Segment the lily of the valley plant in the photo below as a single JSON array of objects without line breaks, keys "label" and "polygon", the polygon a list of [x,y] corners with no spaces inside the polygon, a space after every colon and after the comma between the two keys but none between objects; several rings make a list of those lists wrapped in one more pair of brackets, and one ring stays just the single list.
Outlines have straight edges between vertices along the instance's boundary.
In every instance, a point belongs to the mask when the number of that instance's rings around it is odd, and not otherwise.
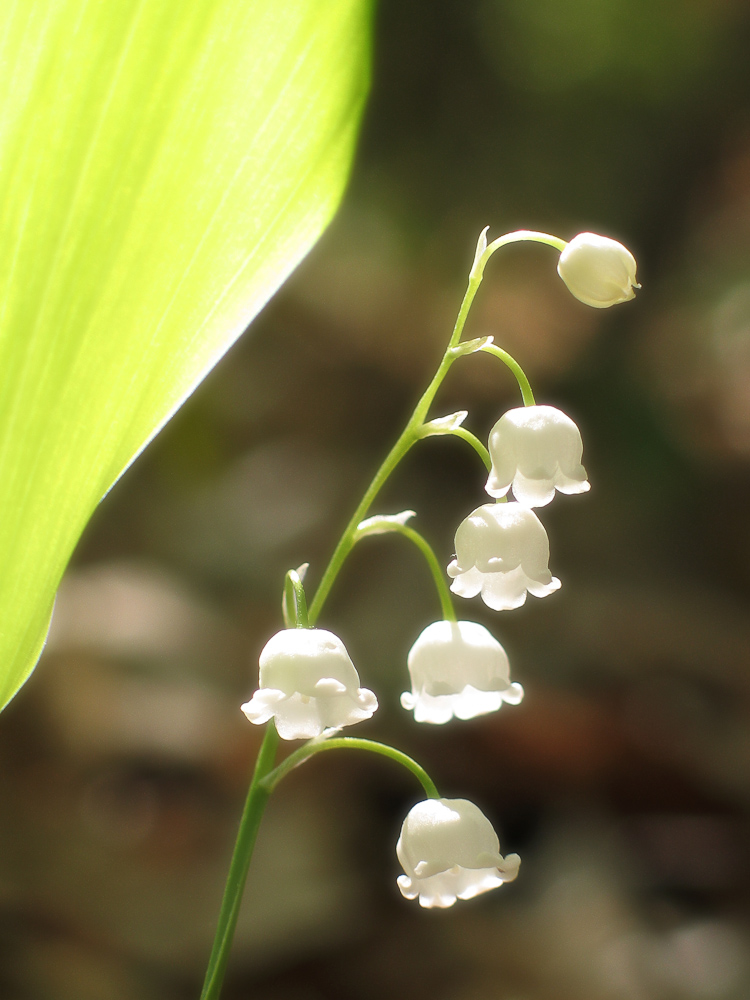
[{"label": "lily of the valley plant", "polygon": [[[517,878],[521,859],[515,854],[502,856],[497,834],[478,806],[464,799],[444,799],[425,769],[394,747],[338,733],[374,715],[378,706],[376,694],[364,687],[341,639],[317,625],[332,586],[347,556],[362,538],[396,532],[413,542],[425,557],[437,589],[442,617],[423,628],[406,658],[411,688],[401,695],[401,704],[419,723],[444,724],[455,718],[466,720],[521,703],[524,691],[512,678],[506,650],[483,624],[457,618],[450,592],[467,600],[479,595],[489,608],[502,612],[522,606],[528,593],[542,599],[562,586],[549,569],[549,537],[534,509],[549,505],[556,493],[579,494],[589,490],[580,432],[572,419],[553,406],[536,404],[529,381],[518,363],[488,337],[462,341],[465,322],[490,256],[500,248],[523,240],[546,244],[559,252],[558,273],[574,296],[590,306],[602,308],[633,299],[636,283],[636,261],[624,246],[609,238],[583,232],[570,242],[542,233],[520,230],[487,243],[486,230],[480,236],[466,291],[449,343],[432,380],[346,526],[308,608],[303,580],[308,566],[287,573],[282,603],[285,628],[269,639],[260,656],[259,687],[242,709],[251,723],[266,726],[241,823],[201,1000],[219,996],[254,841],[267,799],[285,774],[319,752],[345,748],[365,750],[385,756],[407,768],[421,784],[425,795],[406,815],[395,851],[405,873],[396,880],[402,894],[426,907],[447,907]],[[407,452],[425,436],[455,434],[471,445],[487,467],[490,502],[479,505],[456,527],[455,556],[447,567],[450,587],[430,545],[410,523],[414,511],[367,516],[382,486]],[[465,411],[430,420],[428,411],[447,372],[461,357],[478,351],[498,358],[513,372],[524,404],[501,415],[490,432],[488,448],[463,426]],[[276,765],[278,739],[306,741]]]}]

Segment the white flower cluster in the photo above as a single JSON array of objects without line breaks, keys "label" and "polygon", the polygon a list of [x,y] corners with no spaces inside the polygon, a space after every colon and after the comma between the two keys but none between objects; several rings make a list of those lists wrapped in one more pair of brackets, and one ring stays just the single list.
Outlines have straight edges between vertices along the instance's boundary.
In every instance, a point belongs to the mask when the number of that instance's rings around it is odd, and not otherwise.
[{"label": "white flower cluster", "polygon": [[[534,509],[549,504],[557,492],[574,495],[590,490],[582,461],[582,441],[577,425],[557,408],[547,405],[529,405],[504,412],[491,430],[488,441],[491,468],[485,489],[496,502],[480,505],[463,520],[455,534],[455,556],[447,567],[452,592],[465,599],[480,595],[487,606],[497,612],[523,606],[527,593],[544,598],[562,585],[549,571],[549,539]],[[261,724],[273,718],[280,737],[286,740],[311,739],[370,718],[378,707],[374,693],[360,686],[360,678],[340,638],[318,628],[287,628],[271,638],[260,655],[260,688],[241,709],[252,723]],[[429,799],[414,806],[404,822],[396,851],[405,873],[397,881],[403,895],[427,907],[446,907],[516,878],[520,862],[518,855],[501,856],[497,834],[479,808],[466,800]],[[524,688],[510,680],[510,662],[503,647],[484,626],[476,622],[441,620],[426,626],[413,645],[406,659],[412,688],[401,695],[401,703],[419,723],[444,724],[453,718],[466,720],[521,702]],[[574,296],[600,309],[634,297],[635,259],[621,244],[586,232],[569,243],[561,253],[558,271]],[[413,511],[370,518],[359,525],[360,537],[404,528]],[[460,424],[466,413],[454,414],[451,428]]]},{"label": "white flower cluster", "polygon": [[[460,524],[455,537],[456,556],[448,566],[448,575],[454,579],[450,590],[462,597],[481,595],[486,605],[496,611],[513,609],[525,604],[527,592],[542,598],[559,589],[560,581],[549,572],[549,544],[546,531],[532,508],[548,505],[557,491],[570,494],[588,491],[589,485],[581,460],[583,446],[579,430],[572,420],[555,407],[532,405],[507,411],[493,427],[488,440],[492,466],[486,486],[487,493],[503,502],[479,506]],[[511,489],[515,500],[504,500]]]},{"label": "white flower cluster", "polygon": [[[528,593],[543,598],[562,586],[549,570],[549,541],[545,529],[532,508],[549,504],[556,491],[581,494],[590,488],[582,462],[581,434],[572,420],[553,406],[531,406],[510,410],[497,421],[490,434],[489,445],[492,467],[485,490],[499,502],[485,504],[472,511],[456,529],[455,556],[446,569],[453,581],[450,589],[460,597],[470,598],[480,594],[486,605],[497,612],[523,606]],[[523,696],[522,686],[510,682],[510,666],[504,649],[485,627],[477,623],[440,621],[427,626],[409,652],[408,666],[413,688],[401,696],[402,706],[414,712],[416,721],[441,724],[453,718],[466,719],[498,710],[502,703],[519,704]],[[515,500],[504,499],[511,489]]]}]

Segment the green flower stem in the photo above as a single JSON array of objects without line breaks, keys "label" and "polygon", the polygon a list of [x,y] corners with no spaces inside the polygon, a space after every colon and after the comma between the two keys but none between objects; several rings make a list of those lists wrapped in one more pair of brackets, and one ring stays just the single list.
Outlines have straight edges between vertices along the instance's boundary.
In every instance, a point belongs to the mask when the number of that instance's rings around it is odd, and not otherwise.
[{"label": "green flower stem", "polygon": [[201,994],[199,1000],[218,1000],[222,986],[239,912],[244,887],[257,834],[270,791],[263,783],[263,779],[272,772],[279,739],[273,720],[268,724],[258,756],[240,823],[238,835],[231,861],[212,949]]},{"label": "green flower stem", "polygon": [[262,780],[262,784],[269,794],[273,791],[282,779],[292,770],[317,753],[328,750],[341,749],[358,749],[372,752],[389,758],[409,770],[420,782],[428,798],[441,798],[434,783],[425,770],[415,761],[407,755],[387,745],[365,739],[346,737],[319,737],[312,740],[291,754]]},{"label": "green flower stem", "polygon": [[479,351],[493,355],[503,362],[513,373],[517,381],[522,394],[523,401],[525,406],[535,405],[535,399],[528,379],[521,367],[509,353],[493,344],[489,344],[481,347]]},{"label": "green flower stem", "polygon": [[[400,461],[421,437],[420,430],[429,407],[439,387],[455,359],[447,350],[430,384],[418,403],[406,426],[377,472],[346,527],[336,547],[309,608],[309,624],[314,626],[337,575],[354,544],[359,523],[365,518],[378,493]],[[465,315],[458,331],[459,338],[465,321]]]},{"label": "green flower stem", "polygon": [[448,346],[433,378],[417,404],[404,430],[379,468],[341,536],[322,578],[309,609],[310,626],[315,624],[337,575],[354,544],[358,525],[366,516],[378,493],[400,461],[421,437],[421,429],[432,401],[456,357],[452,352],[461,337],[469,310],[483,277],[471,274]]},{"label": "green flower stem", "polygon": [[[489,244],[475,260],[447,349],[433,378],[414,410],[404,430],[378,470],[346,527],[325,570],[309,610],[309,625],[314,626],[335,580],[354,543],[358,524],[365,518],[378,493],[401,460],[421,437],[420,431],[435,395],[456,357],[452,352],[460,341],[469,311],[482,280],[484,269],[491,255],[500,248],[516,242],[529,241],[543,243],[561,252],[567,244],[564,240],[542,232],[520,230],[500,237]],[[496,355],[510,367],[519,383],[525,405],[533,405],[534,397],[528,380],[520,367],[510,355],[493,345],[489,345],[481,349]]]},{"label": "green flower stem", "polygon": [[[424,555],[435,583],[441,605],[443,619],[456,622],[457,618],[450,594],[442,569],[432,548],[423,536],[410,526],[393,522],[385,529],[381,529],[379,533],[398,533],[410,540]],[[360,539],[355,538],[355,543]],[[361,537],[367,537],[366,533]]]},{"label": "green flower stem", "polygon": [[[263,812],[270,794],[285,774],[318,752],[342,748],[363,749],[386,756],[410,770],[420,781],[428,797],[439,798],[436,787],[423,768],[406,755],[386,745],[367,740],[346,737],[314,740],[293,753],[273,770],[279,740],[274,724],[270,721],[259,753],[242,816],[222,902],[217,929],[200,1000],[218,1000],[223,981],[249,865]],[[469,311],[481,282],[487,261],[496,250],[511,243],[529,241],[544,243],[561,252],[567,245],[565,241],[547,234],[530,231],[518,231],[498,238],[485,247],[475,260],[447,349],[433,378],[417,404],[403,431],[379,468],[341,536],[308,610],[302,582],[295,571],[288,572],[285,584],[285,618],[287,626],[291,625],[291,613],[294,608],[294,624],[298,627],[313,627],[342,565],[357,540],[357,527],[366,516],[380,490],[399,463],[423,435],[422,430],[430,406],[449,369],[459,355],[453,351],[460,341]],[[423,538],[411,528],[401,525],[396,529],[416,543],[426,557],[438,587],[444,618],[455,621],[456,617],[442,573],[432,550]],[[512,370],[520,386],[525,405],[533,405],[534,399],[528,380],[520,367],[508,353],[492,344],[480,349],[497,356]],[[478,451],[488,469],[492,466],[487,451],[474,435],[461,427],[448,432],[464,439]]]}]

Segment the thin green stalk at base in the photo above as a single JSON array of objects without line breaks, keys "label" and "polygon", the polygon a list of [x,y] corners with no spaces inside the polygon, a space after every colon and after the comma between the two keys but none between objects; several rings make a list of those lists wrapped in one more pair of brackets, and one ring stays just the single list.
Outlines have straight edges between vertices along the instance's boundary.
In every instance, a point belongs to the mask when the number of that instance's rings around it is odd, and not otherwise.
[{"label": "thin green stalk at base", "polygon": [[268,725],[259,754],[243,812],[223,898],[217,928],[200,1000],[218,1000],[223,983],[253,849],[264,810],[270,795],[285,775],[311,757],[324,750],[348,748],[366,750],[389,758],[409,770],[420,782],[428,798],[439,798],[439,792],[427,772],[409,756],[387,745],[368,740],[348,737],[318,738],[312,740],[291,754],[277,767],[273,768],[279,738],[272,720]]},{"label": "thin green stalk at base", "polygon": [[222,986],[238,917],[244,888],[255,842],[262,817],[270,792],[263,784],[263,779],[272,771],[279,738],[272,719],[268,724],[259,753],[241,819],[237,838],[231,861],[212,950],[199,1000],[218,1000]]}]

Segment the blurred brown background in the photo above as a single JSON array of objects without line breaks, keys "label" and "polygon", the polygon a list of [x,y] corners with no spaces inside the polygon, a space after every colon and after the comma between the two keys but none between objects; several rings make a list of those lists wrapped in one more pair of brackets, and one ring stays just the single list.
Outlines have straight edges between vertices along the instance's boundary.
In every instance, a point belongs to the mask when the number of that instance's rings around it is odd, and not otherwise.
[{"label": "blurred brown background", "polygon": [[[187,1000],[199,993],[237,821],[259,735],[238,712],[256,685],[258,651],[280,624],[280,589],[284,570],[309,560],[314,584],[350,511],[428,379],[448,339],[480,229],[540,228],[567,238],[588,229],[621,239],[636,255],[644,288],[633,304],[595,311],[573,300],[555,274],[555,254],[539,245],[511,248],[493,258],[466,333],[493,335],[525,365],[540,400],[564,407],[581,426],[592,492],[543,509],[561,593],[497,616],[467,601],[460,614],[486,622],[506,645],[527,697],[521,706],[472,722],[420,728],[399,706],[407,649],[439,609],[424,564],[402,539],[367,540],[349,561],[320,623],[339,633],[382,708],[357,734],[392,741],[424,763],[446,795],[477,800],[523,863],[518,882],[446,912],[422,912],[396,892],[395,836],[418,791],[409,776],[378,758],[327,754],[288,779],[268,807],[224,996],[277,1000],[745,1000],[750,994],[750,619],[750,2],[744,0],[383,0],[378,19],[374,87],[350,190],[331,230],[252,328],[103,503],[63,584],[49,649],[32,679],[0,719],[0,995],[11,1000]],[[431,438],[413,453],[383,494],[377,510],[417,509],[419,526],[447,564],[457,523],[484,498],[482,468],[461,441]],[[468,425],[482,436],[518,395],[510,375],[492,359],[472,356],[454,367],[433,413],[469,408]]]}]

